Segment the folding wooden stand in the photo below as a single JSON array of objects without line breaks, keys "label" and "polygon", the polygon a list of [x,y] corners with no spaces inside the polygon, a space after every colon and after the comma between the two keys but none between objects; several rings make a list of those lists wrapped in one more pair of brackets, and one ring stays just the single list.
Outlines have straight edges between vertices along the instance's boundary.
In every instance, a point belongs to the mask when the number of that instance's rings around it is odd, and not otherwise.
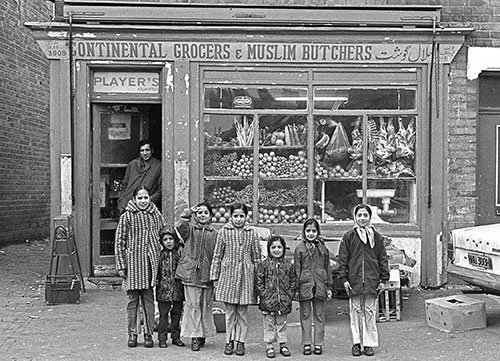
[{"label": "folding wooden stand", "polygon": [[59,216],[54,219],[54,237],[52,241],[51,253],[50,270],[46,278],[45,286],[45,299],[47,304],[70,303],[79,303],[80,293],[80,287],[85,293],[85,288],[80,263],[71,225],[72,216]]},{"label": "folding wooden stand", "polygon": [[397,265],[392,265],[390,271],[390,279],[386,282],[384,290],[377,298],[377,307],[376,318],[377,322],[382,322],[397,321],[401,320],[401,309],[402,303],[401,290],[401,286],[399,268]]}]

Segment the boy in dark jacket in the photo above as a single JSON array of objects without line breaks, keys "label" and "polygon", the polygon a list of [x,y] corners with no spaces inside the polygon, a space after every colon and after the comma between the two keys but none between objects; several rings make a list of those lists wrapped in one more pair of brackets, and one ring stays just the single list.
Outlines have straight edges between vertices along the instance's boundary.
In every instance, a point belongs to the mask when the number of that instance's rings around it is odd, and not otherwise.
[{"label": "boy in dark jacket", "polygon": [[183,286],[179,279],[174,279],[180,256],[179,247],[180,243],[175,227],[168,225],[162,229],[160,241],[162,248],[159,259],[158,280],[158,284],[156,288],[156,298],[158,305],[160,316],[158,327],[158,333],[159,345],[162,349],[167,347],[167,337],[169,314],[171,321],[171,326],[170,324],[172,343],[180,347],[185,345],[180,338],[180,321],[182,313],[184,297]]},{"label": "boy in dark jacket", "polygon": [[292,311],[292,300],[296,290],[296,275],[294,267],[289,260],[285,259],[286,242],[282,236],[272,236],[267,243],[268,258],[258,265],[256,280],[256,287],[260,298],[259,307],[263,314],[264,336],[264,340],[267,344],[266,351],[267,358],[275,358],[275,353],[273,346],[273,342],[277,341],[280,345],[280,353],[284,356],[291,356],[290,351],[286,344],[287,340],[286,329],[286,321],[287,315]]}]

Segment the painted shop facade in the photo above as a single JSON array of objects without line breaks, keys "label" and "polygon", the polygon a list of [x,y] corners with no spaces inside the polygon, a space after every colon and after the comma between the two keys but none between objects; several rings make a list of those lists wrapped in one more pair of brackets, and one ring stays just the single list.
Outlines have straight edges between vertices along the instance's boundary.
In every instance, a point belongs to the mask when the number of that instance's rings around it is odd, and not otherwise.
[{"label": "painted shop facade", "polygon": [[449,68],[471,28],[440,28],[440,8],[435,6],[321,7],[194,5],[120,2],[57,1],[54,22],[27,24],[50,62],[50,109],[52,186],[51,215],[72,214],[77,243],[85,276],[114,276],[114,232],[119,218],[117,203],[127,162],[138,156],[137,143],[148,137],[157,149],[153,155],[162,161],[162,212],[171,223],[185,208],[206,198],[214,205],[214,222],[220,225],[228,220],[229,205],[238,199],[251,207],[250,222],[286,236],[293,247],[307,217],[320,219],[322,231],[334,251],[338,240],[353,224],[351,208],[362,201],[372,205],[375,226],[418,263],[411,271],[411,284],[440,285],[445,249],[441,236],[447,229],[447,118],[448,78]]}]

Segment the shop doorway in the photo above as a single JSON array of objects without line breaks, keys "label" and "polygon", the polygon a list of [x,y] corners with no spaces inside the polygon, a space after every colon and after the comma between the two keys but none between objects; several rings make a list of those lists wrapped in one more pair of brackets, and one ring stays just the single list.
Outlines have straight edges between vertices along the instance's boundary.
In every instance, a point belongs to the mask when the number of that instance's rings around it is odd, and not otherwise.
[{"label": "shop doorway", "polygon": [[92,215],[92,247],[94,276],[107,276],[114,275],[114,239],[119,217],[118,202],[120,194],[124,187],[123,181],[127,165],[130,161],[139,156],[138,143],[143,139],[150,139],[154,147],[154,156],[161,161],[162,147],[161,131],[162,119],[162,110],[160,104],[92,104],[93,152],[92,192],[93,196]]},{"label": "shop doorway", "polygon": [[488,73],[479,79],[479,117],[477,129],[477,186],[478,202],[477,219],[478,225],[482,225],[496,223],[500,222],[500,73]]}]

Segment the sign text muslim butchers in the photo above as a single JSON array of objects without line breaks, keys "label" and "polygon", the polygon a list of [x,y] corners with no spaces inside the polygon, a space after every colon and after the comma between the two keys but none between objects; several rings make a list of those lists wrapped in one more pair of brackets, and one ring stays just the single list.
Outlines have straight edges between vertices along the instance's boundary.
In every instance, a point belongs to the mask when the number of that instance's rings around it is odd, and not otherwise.
[{"label": "sign text muslim butchers", "polygon": [[[393,44],[377,43],[367,44],[317,43],[256,43],[208,42],[159,42],[109,41],[87,40],[77,39],[73,45],[75,59],[153,60],[227,61],[250,62],[304,62],[327,63],[426,63],[430,62],[432,55],[431,44]],[[49,58],[62,58],[67,52],[63,50],[67,43],[61,41],[58,45],[55,41],[46,42],[45,47],[41,40],[42,47]],[[458,45],[441,44],[439,48],[439,61],[449,64],[459,49]]]}]

